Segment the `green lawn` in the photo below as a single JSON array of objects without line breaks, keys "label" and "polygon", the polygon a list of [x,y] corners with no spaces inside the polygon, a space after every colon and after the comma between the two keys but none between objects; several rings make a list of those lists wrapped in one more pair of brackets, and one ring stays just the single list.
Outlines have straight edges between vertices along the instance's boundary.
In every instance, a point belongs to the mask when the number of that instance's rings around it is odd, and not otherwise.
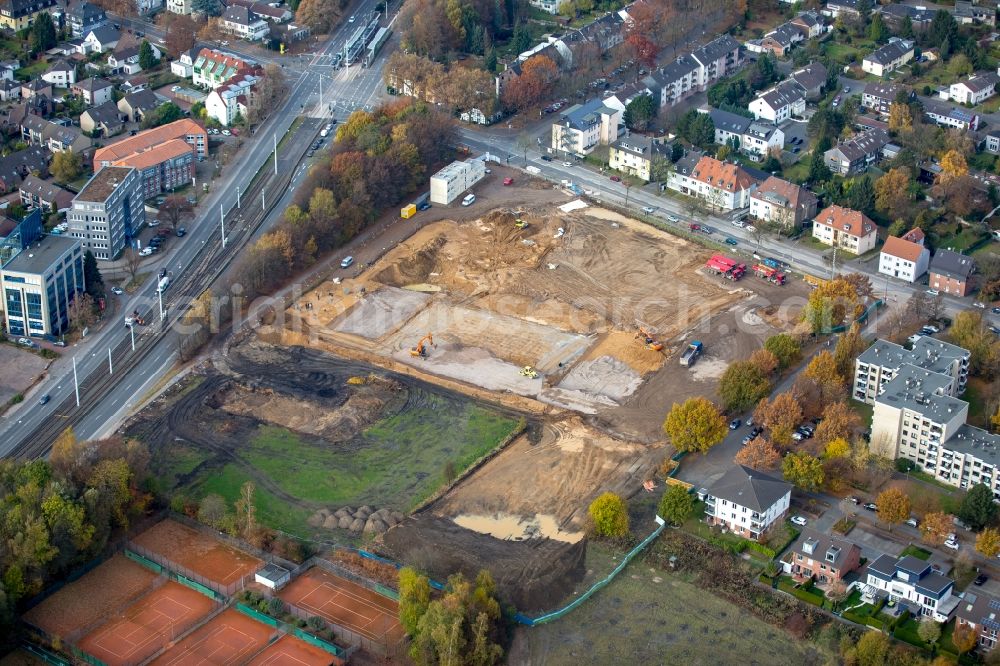
[{"label": "green lawn", "polygon": [[[731,603],[706,592],[688,581],[684,575],[661,570],[636,560],[611,583],[580,606],[558,620],[535,627],[518,627],[508,657],[508,663],[577,666],[581,664],[766,664],[775,666],[832,663],[837,659],[815,643],[796,640],[788,633],[760,620]],[[585,568],[592,569],[590,551],[605,547],[591,541]]]},{"label": "green lawn", "polygon": [[788,167],[783,169],[783,177],[787,180],[797,183],[804,183],[808,177],[808,165],[801,158],[798,162]]},{"label": "green lawn", "polygon": [[983,384],[983,380],[976,378],[971,378],[968,383],[966,390],[961,398],[969,403],[968,422],[973,425],[980,427],[988,427],[987,423],[989,416],[986,412],[986,405],[982,394],[988,390]]},{"label": "green lawn", "polygon": [[901,557],[911,555],[917,558],[925,561],[929,559],[931,555],[931,552],[910,543],[900,554]]},{"label": "green lawn", "polygon": [[[303,534],[310,511],[290,504],[282,499],[277,497],[258,483],[255,490],[255,506],[257,510],[257,519],[263,525],[295,534]],[[226,499],[230,506],[239,498],[242,485],[248,480],[246,471],[236,464],[227,464],[220,470],[214,470],[191,489],[194,496],[201,497],[215,493]]]},{"label": "green lawn", "polygon": [[827,56],[833,60],[843,65],[846,65],[856,61],[860,63],[862,59],[869,51],[862,48],[857,44],[853,44],[849,45],[841,42],[829,41],[825,45],[825,51]]},{"label": "green lawn", "polygon": [[873,406],[863,402],[852,399],[849,402],[851,407],[858,415],[861,419],[862,424],[867,428],[871,425],[873,414]]},{"label": "green lawn", "polygon": [[16,78],[23,81],[27,81],[37,77],[48,70],[49,66],[47,62],[42,60],[18,69],[15,73]]}]

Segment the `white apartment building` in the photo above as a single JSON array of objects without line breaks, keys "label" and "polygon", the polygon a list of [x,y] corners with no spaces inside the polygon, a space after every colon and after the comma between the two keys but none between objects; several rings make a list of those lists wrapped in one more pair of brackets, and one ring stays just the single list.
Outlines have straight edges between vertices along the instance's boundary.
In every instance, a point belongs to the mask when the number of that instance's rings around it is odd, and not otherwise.
[{"label": "white apartment building", "polygon": [[606,106],[599,98],[582,105],[574,105],[561,115],[560,121],[552,124],[551,149],[567,154],[586,155],[593,151],[597,145],[610,145],[618,139],[618,130],[622,115],[620,110]]},{"label": "white apartment building", "polygon": [[917,616],[927,616],[938,622],[947,621],[959,602],[959,598],[953,595],[954,581],[933,569],[930,563],[910,555],[898,559],[888,555],[883,555],[867,565],[867,572],[863,594],[866,599],[881,597],[904,605]]},{"label": "white apartment building", "polygon": [[758,540],[775,523],[779,521],[787,514],[790,504],[791,484],[758,471],[736,464],[708,489],[706,500],[706,520],[709,524],[721,526],[734,533],[749,539]]},{"label": "white apartment building", "polygon": [[712,119],[715,129],[715,143],[720,145],[735,144],[737,151],[746,155],[757,161],[761,161],[773,152],[780,151],[784,144],[784,132],[773,124],[758,122],[750,118],[718,109],[711,109],[708,113]]},{"label": "white apartment building", "polygon": [[877,239],[877,231],[875,223],[860,212],[835,205],[831,205],[816,215],[813,224],[812,236],[827,245],[844,250],[857,255],[863,254],[875,248]]},{"label": "white apartment building", "polygon": [[793,80],[789,79],[761,93],[747,106],[757,120],[763,119],[775,124],[780,123],[792,117],[800,115],[805,111],[806,101],[803,88]]},{"label": "white apartment building", "polygon": [[974,75],[967,80],[952,84],[948,91],[948,99],[961,104],[978,105],[996,94],[996,87],[1000,80],[1000,76],[995,72],[985,72]]},{"label": "white apartment building", "polygon": [[901,237],[890,236],[886,241],[880,253],[879,272],[907,282],[913,283],[927,272],[930,261],[930,250],[923,245],[924,234],[918,227]]},{"label": "white apartment building", "polygon": [[455,161],[443,168],[430,178],[430,201],[443,205],[448,205],[485,176],[485,162],[477,159],[471,159],[467,161]]},{"label": "white apartment building", "polygon": [[248,100],[254,85],[259,81],[259,77],[249,74],[235,77],[225,84],[212,91],[205,100],[205,109],[208,117],[212,118],[224,126],[229,126],[239,117],[246,118]]},{"label": "white apartment building", "polygon": [[73,200],[71,208],[67,214],[68,230],[66,235],[80,240],[85,248],[90,249],[96,258],[102,260],[114,259],[131,241],[135,233],[145,222],[145,209],[143,201],[143,180],[138,170],[131,167],[106,166],[96,173]]},{"label": "white apartment building", "polygon": [[[678,161],[667,183],[668,187],[683,194],[704,200],[709,206],[723,210],[732,210],[746,208],[750,205],[750,197],[760,183],[758,179],[739,165],[720,161],[711,157],[691,154]],[[698,161],[692,165],[693,160]]]},{"label": "white apartment building", "polygon": [[935,380],[935,391],[945,396],[956,397],[964,391],[968,377],[970,353],[964,349],[928,336],[921,336],[910,350],[886,340],[877,340],[856,359],[854,381],[852,385],[852,398],[873,405],[877,396],[889,381],[894,380],[904,367],[909,366],[948,378]]},{"label": "white apartment building", "polygon": [[880,77],[893,71],[913,59],[915,51],[915,42],[893,38],[890,42],[867,56],[863,59],[862,68],[864,72]]},{"label": "white apartment building", "polygon": [[688,55],[681,56],[667,66],[653,72],[641,81],[652,92],[654,99],[659,98],[661,107],[675,104],[691,94],[704,90],[713,82],[736,71],[742,64],[743,60],[740,44],[729,35],[724,35],[700,47]]}]

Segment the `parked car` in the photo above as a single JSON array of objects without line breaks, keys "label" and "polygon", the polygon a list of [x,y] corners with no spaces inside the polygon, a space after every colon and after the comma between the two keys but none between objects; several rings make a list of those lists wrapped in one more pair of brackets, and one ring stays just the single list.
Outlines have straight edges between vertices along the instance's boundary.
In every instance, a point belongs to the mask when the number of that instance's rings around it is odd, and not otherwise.
[{"label": "parked car", "polygon": [[864,503],[863,508],[870,511],[877,511],[877,505],[873,503],[869,502],[869,503]]},{"label": "parked car", "polygon": [[24,337],[20,337],[17,341],[19,345],[21,345],[30,347],[34,346],[34,343],[29,339]]},{"label": "parked car", "polygon": [[731,430],[735,430],[740,427],[742,421],[738,418],[732,420],[729,424],[729,429]]},{"label": "parked car", "polygon": [[650,207],[647,206],[642,208],[643,213],[648,214],[652,214],[655,210],[654,208]]},{"label": "parked car", "polygon": [[569,161],[565,161],[561,164],[565,167],[572,167],[573,165],[573,163]]},{"label": "parked car", "polygon": [[918,528],[919,526],[919,521],[915,518],[909,518],[909,519],[905,521],[905,524],[909,526],[914,528]]},{"label": "parked car", "polygon": [[926,290],[926,293],[932,296],[937,296],[939,295],[939,291],[935,289],[930,289]]},{"label": "parked car", "polygon": [[987,574],[980,572],[974,580],[973,582],[976,586],[980,586],[984,584],[989,578]]},{"label": "parked car", "polygon": [[112,293],[119,296],[124,294],[124,290],[121,288],[116,286],[111,289]]},{"label": "parked car", "polygon": [[620,177],[616,175],[613,175],[609,178],[614,182],[621,182],[621,178]]},{"label": "parked car", "polygon": [[[724,242],[729,245],[735,246],[738,245],[738,241],[734,238],[730,237],[727,237]],[[711,232],[707,232],[705,233],[709,233]]]},{"label": "parked car", "polygon": [[793,154],[798,154],[800,151],[800,147],[797,146],[792,149]]},{"label": "parked car", "polygon": [[791,522],[796,525],[801,526],[807,526],[807,519],[801,516],[797,515],[790,518]]},{"label": "parked car", "polygon": [[748,416],[750,417],[747,417],[744,423],[747,427],[753,426],[754,422],[754,420],[752,416]]},{"label": "parked car", "polygon": [[546,155],[542,155],[541,158],[544,161],[551,162],[552,160],[552,158],[550,156]]},{"label": "parked car", "polygon": [[178,237],[182,237],[186,235],[186,228],[184,227],[178,227],[176,231],[176,236]]},{"label": "parked car", "polygon": [[667,214],[665,215],[666,219],[672,222],[676,223],[680,221],[679,218],[672,214]]},{"label": "parked car", "polygon": [[850,496],[846,498],[846,499],[856,505],[860,504],[860,500],[855,496]]},{"label": "parked car", "polygon": [[349,267],[355,262],[353,256],[347,256],[341,261],[340,266],[343,270]]},{"label": "parked car", "polygon": [[928,324],[923,327],[923,330],[928,330],[930,333],[935,334],[940,332],[940,328],[934,325],[932,325]]},{"label": "parked car", "polygon": [[944,542],[944,546],[948,548],[956,551],[960,549],[960,544],[954,539],[949,539]]},{"label": "parked car", "polygon": [[990,311],[994,314],[1000,314],[1000,307],[993,307]]},{"label": "parked car", "polygon": [[153,250],[152,247],[148,246],[147,247],[140,250],[139,254],[140,255],[138,256],[145,257],[149,256],[153,254]]}]

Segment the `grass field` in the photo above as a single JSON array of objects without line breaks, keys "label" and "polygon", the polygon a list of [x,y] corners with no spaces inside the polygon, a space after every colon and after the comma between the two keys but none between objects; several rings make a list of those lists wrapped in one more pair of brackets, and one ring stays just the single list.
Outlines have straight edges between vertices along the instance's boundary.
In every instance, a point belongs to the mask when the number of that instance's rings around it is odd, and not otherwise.
[{"label": "grass field", "polygon": [[[812,643],[796,640],[783,630],[767,624],[733,605],[698,588],[679,575],[652,568],[638,560],[628,566],[613,582],[575,610],[555,621],[535,627],[518,627],[509,658],[509,662],[553,665],[665,663],[682,664],[741,664],[796,665],[832,662],[834,657]],[[610,561],[607,553],[591,555],[590,551],[603,549],[601,545],[590,543],[588,547],[587,568],[591,569],[597,560]]]}]

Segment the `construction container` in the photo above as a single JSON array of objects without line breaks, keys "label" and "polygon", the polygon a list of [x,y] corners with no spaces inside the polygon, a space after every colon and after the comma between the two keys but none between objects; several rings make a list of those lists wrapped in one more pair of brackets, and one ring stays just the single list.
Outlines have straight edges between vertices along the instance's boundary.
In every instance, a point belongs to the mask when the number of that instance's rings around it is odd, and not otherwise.
[{"label": "construction container", "polygon": [[417,210],[416,205],[411,203],[401,209],[401,218],[408,219],[412,217],[416,214]]}]

